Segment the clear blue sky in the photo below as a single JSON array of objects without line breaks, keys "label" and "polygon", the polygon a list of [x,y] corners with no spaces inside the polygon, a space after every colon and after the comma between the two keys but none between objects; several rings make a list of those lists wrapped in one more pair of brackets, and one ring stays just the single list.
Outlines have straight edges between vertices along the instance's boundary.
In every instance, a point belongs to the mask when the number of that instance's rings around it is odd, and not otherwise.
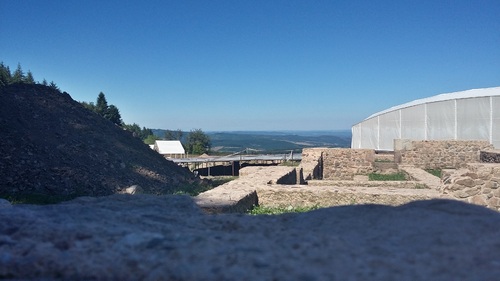
[{"label": "clear blue sky", "polygon": [[153,128],[214,131],[241,130],[328,130],[347,129],[375,112],[409,101],[442,93],[478,88],[500,86],[500,1],[469,0],[389,1],[275,1],[271,0],[253,1],[240,0],[226,1],[100,1],[80,0],[50,1],[0,0],[0,59],[14,71],[19,61],[24,71],[31,70],[36,80],[52,81],[78,101],[94,101],[99,93],[104,92],[109,103],[118,106],[125,122]]}]

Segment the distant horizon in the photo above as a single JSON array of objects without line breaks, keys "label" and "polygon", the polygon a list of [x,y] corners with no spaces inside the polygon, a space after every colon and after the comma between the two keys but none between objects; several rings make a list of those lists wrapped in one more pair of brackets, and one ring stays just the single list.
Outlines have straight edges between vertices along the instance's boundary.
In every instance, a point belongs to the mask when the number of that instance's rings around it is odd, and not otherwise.
[{"label": "distant horizon", "polygon": [[[270,134],[274,133],[283,134],[290,134],[309,135],[313,135],[322,134],[326,133],[327,135],[337,133],[347,133],[351,134],[352,133],[351,129],[327,130],[315,130],[311,129],[297,130],[278,130],[280,129],[272,130],[202,130],[203,132],[208,133],[223,133],[246,134],[257,134],[261,133]],[[179,129],[172,129],[150,128],[153,130],[162,130],[164,131],[169,130],[174,131]],[[181,130],[184,132],[189,132],[192,130]]]}]

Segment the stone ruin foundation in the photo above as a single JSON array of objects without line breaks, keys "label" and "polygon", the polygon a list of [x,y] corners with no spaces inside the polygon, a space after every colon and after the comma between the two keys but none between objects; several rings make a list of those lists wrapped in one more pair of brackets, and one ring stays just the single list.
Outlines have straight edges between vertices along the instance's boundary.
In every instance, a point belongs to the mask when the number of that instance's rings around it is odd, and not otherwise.
[{"label": "stone ruin foundation", "polygon": [[[300,166],[296,167],[249,167],[243,169],[240,178],[215,189],[199,195],[196,199],[199,205],[212,212],[217,212],[213,205],[237,205],[239,200],[235,194],[240,194],[241,200],[246,206],[229,208],[233,210],[244,210],[252,207],[248,204],[271,206],[320,206],[324,207],[359,204],[379,204],[395,206],[418,200],[442,198],[458,200],[487,207],[496,211],[500,211],[500,163],[482,163],[484,159],[494,162],[500,159],[500,151],[496,150],[486,141],[429,141],[395,140],[395,153],[381,153],[368,149],[330,148],[316,148],[304,149]],[[367,181],[368,174],[374,172],[384,173],[384,171],[401,171],[408,175],[409,181],[387,182]],[[442,178],[435,177],[423,169],[443,169]]]}]

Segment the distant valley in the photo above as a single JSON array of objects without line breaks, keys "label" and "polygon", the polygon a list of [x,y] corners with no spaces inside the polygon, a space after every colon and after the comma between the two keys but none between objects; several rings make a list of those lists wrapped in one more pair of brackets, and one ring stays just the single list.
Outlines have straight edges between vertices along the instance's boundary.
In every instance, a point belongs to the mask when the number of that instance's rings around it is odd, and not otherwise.
[{"label": "distant valley", "polygon": [[[235,131],[213,132],[205,132],[210,137],[212,144],[212,151],[220,153],[232,153],[248,149],[248,153],[278,153],[294,151],[299,153],[303,148],[314,147],[350,147],[351,143],[351,130],[340,130],[338,131]],[[153,130],[154,134],[160,137],[164,137],[164,130]],[[188,134],[184,132],[184,137]]]}]

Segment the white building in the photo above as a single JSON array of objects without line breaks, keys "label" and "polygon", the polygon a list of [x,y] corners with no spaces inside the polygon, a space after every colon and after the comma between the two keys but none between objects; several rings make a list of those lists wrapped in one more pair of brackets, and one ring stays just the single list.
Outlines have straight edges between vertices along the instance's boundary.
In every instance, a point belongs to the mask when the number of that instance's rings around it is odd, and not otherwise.
[{"label": "white building", "polygon": [[156,140],[153,149],[162,155],[168,158],[181,158],[185,157],[185,151],[180,141],[176,140]]},{"label": "white building", "polygon": [[465,91],[443,94],[417,100],[390,108],[372,115],[352,127],[352,148],[366,148],[370,149],[392,151],[394,139],[431,140],[487,140],[497,148],[500,148],[500,86],[491,88],[475,89]]}]

